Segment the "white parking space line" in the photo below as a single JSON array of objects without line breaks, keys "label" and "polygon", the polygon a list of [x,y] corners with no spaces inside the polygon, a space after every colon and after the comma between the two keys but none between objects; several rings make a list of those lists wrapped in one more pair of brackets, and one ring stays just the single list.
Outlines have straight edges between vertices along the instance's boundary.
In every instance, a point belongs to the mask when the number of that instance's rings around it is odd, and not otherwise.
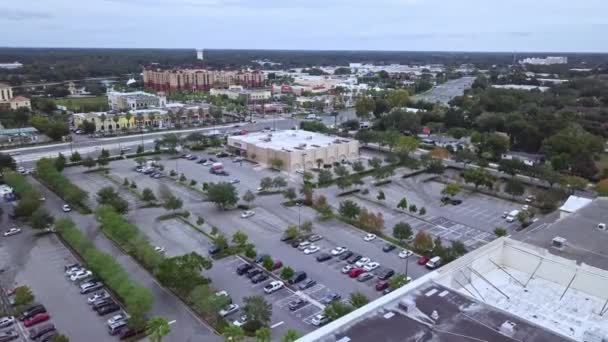
[{"label": "white parking space line", "polygon": [[271,329],[273,329],[282,325],[283,323],[284,325],[284,321],[282,321],[277,323],[276,323],[270,326]]}]

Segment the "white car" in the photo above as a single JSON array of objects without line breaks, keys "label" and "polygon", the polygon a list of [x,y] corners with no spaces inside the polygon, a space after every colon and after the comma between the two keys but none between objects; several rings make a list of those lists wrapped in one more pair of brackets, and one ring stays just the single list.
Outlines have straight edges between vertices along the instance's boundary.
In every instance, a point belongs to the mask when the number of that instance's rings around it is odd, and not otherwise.
[{"label": "white car", "polygon": [[21,233],[21,229],[19,228],[11,228],[3,233],[4,236],[6,237],[14,235]]},{"label": "white car", "polygon": [[405,249],[399,253],[399,257],[403,259],[407,258],[413,255],[413,252],[409,250]]},{"label": "white car", "polygon": [[331,253],[332,255],[337,256],[342,254],[348,250],[348,248],[346,247],[337,247],[333,249],[332,248]]},{"label": "white car", "polygon": [[70,276],[70,280],[74,282],[80,280],[86,279],[88,277],[92,276],[92,272],[88,270],[82,270]]},{"label": "white car", "polygon": [[109,298],[110,296],[106,291],[103,291],[96,293],[88,298],[87,300],[90,306],[91,305],[97,301]]},{"label": "white car", "polygon": [[526,205],[522,206],[522,211],[528,211],[529,209],[529,205]]},{"label": "white car", "polygon": [[371,234],[366,234],[364,238],[364,241],[370,242],[371,241],[375,239],[376,239],[377,236],[374,234],[369,233]]},{"label": "white car", "polygon": [[83,271],[87,270],[80,266],[76,266],[71,268],[67,270],[66,270],[65,274],[68,278],[69,277],[81,271]]},{"label": "white car", "polygon": [[161,253],[161,254],[165,252],[165,247],[161,246],[156,246],[154,249],[156,252]]},{"label": "white car", "polygon": [[320,247],[315,245],[310,245],[309,247],[304,250],[304,254],[312,254],[318,252],[320,249]]},{"label": "white car", "polygon": [[248,319],[247,315],[243,315],[236,320],[234,320],[232,324],[239,327],[243,326],[248,320]]},{"label": "white car", "polygon": [[272,281],[272,282],[265,286],[264,289],[264,290],[266,294],[270,294],[279,290],[284,287],[284,283],[281,281]]},{"label": "white car", "polygon": [[125,313],[121,313],[116,315],[115,315],[108,319],[107,322],[108,325],[112,325],[121,321],[125,321],[129,318],[128,317]]},{"label": "white car", "polygon": [[345,274],[349,273],[354,267],[354,266],[348,264],[344,266],[341,270],[342,273]]},{"label": "white car", "polygon": [[124,146],[119,150],[124,151],[129,151],[132,149],[129,147],[124,147]]},{"label": "white car", "polygon": [[234,313],[239,310],[239,305],[237,304],[231,304],[227,307],[219,311],[219,315],[222,317],[225,317],[229,315]]},{"label": "white car", "polygon": [[210,161],[207,161],[202,164],[204,166],[210,166],[214,163]]},{"label": "white car", "polygon": [[15,320],[13,316],[8,316],[0,318],[0,328],[3,328],[8,327],[14,324],[15,322]]},{"label": "white car", "polygon": [[300,250],[304,250],[308,248],[311,244],[312,243],[308,241],[304,241],[302,242],[298,245],[298,249]]},{"label": "white car", "polygon": [[311,323],[312,324],[315,326],[320,326],[325,324],[329,322],[329,319],[323,314],[319,314],[317,315],[316,315],[312,318]]},{"label": "white car", "polygon": [[72,210],[70,206],[66,204],[62,206],[63,213],[64,212],[70,212]]},{"label": "white car", "polygon": [[362,267],[372,261],[371,260],[371,259],[367,257],[362,257],[364,258],[359,259],[355,264],[356,267]]},{"label": "white car", "polygon": [[377,262],[370,262],[363,266],[363,269],[368,272],[370,272],[378,268],[381,265]]},{"label": "white car", "polygon": [[241,218],[246,218],[251,217],[255,215],[255,211],[250,210],[246,210],[248,211],[244,211],[241,215]]}]

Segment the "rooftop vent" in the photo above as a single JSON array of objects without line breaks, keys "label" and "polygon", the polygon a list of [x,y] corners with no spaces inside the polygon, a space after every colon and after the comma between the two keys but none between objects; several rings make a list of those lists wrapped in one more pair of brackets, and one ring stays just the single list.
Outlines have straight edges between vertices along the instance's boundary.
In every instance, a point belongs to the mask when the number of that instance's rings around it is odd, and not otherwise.
[{"label": "rooftop vent", "polygon": [[515,333],[515,331],[516,323],[512,322],[507,320],[501,325],[499,329],[500,333],[501,333],[507,336],[512,337]]},{"label": "rooftop vent", "polygon": [[552,239],[552,247],[557,249],[562,250],[566,247],[567,240],[566,239],[562,237],[556,236],[556,237]]},{"label": "rooftop vent", "polygon": [[605,232],[606,228],[606,224],[604,223],[599,223],[597,227],[600,230],[604,230]]}]

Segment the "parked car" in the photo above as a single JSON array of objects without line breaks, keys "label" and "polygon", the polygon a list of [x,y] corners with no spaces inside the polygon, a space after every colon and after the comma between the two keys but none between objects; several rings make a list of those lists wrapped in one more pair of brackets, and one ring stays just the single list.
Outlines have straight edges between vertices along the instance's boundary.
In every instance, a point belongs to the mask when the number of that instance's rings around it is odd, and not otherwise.
[{"label": "parked car", "polygon": [[377,236],[374,234],[369,233],[364,236],[364,241],[370,242],[371,241],[375,239],[376,239]]},{"label": "parked car", "polygon": [[346,261],[350,264],[354,264],[359,261],[362,257],[362,255],[358,254],[356,254],[352,256]]},{"label": "parked car", "polygon": [[387,253],[392,251],[392,250],[396,249],[396,246],[392,244],[388,243],[383,246],[382,250]]},{"label": "parked car", "polygon": [[371,262],[371,259],[367,257],[362,257],[364,258],[360,258],[355,264],[355,266],[360,267],[362,267],[368,263]]},{"label": "parked car", "polygon": [[368,280],[373,278],[375,276],[370,272],[365,272],[358,276],[357,279],[360,282],[364,282]]},{"label": "parked car", "polygon": [[326,253],[322,253],[316,257],[316,260],[319,262],[323,262],[329,260],[333,258],[331,254]]},{"label": "parked car", "polygon": [[23,313],[19,318],[19,320],[24,321],[22,320],[28,319],[34,316],[34,315],[47,312],[46,308],[42,305],[34,305],[23,312]]},{"label": "parked car", "polygon": [[413,255],[413,252],[409,250],[405,249],[404,249],[399,253],[399,257],[404,259],[409,257]]},{"label": "parked car", "polygon": [[336,256],[340,255],[348,250],[348,248],[346,247],[340,246],[331,250],[331,254],[335,256]]},{"label": "parked car", "polygon": [[103,316],[111,313],[119,311],[121,309],[120,306],[114,303],[111,303],[111,304],[100,307],[97,311],[97,312],[99,316]]},{"label": "parked car", "polygon": [[323,313],[315,315],[312,319],[311,322],[314,326],[321,326],[326,324],[329,322],[329,318],[322,314]]},{"label": "parked car", "polygon": [[21,233],[21,229],[19,228],[10,228],[10,229],[4,232],[3,235],[5,237],[11,236],[14,235]]},{"label": "parked car", "polygon": [[240,327],[244,325],[248,320],[248,316],[246,315],[241,315],[238,319],[234,320],[232,324]]},{"label": "parked car", "polygon": [[452,199],[450,203],[455,206],[458,205],[462,204],[463,201],[459,199]]},{"label": "parked car", "polygon": [[88,281],[80,285],[80,293],[83,294],[87,294],[91,292],[97,291],[103,287],[103,284],[99,282],[92,281]]},{"label": "parked car", "polygon": [[382,291],[388,288],[389,287],[389,283],[386,281],[381,280],[376,283],[375,288],[378,291]]},{"label": "parked car", "polygon": [[297,299],[293,300],[288,303],[288,307],[290,311],[294,311],[299,309],[308,304],[308,301],[305,300],[299,297]]},{"label": "parked car", "polygon": [[320,249],[320,247],[315,245],[310,245],[309,247],[304,250],[304,254],[309,255],[307,254],[312,254],[318,252]]},{"label": "parked car", "polygon": [[255,263],[259,264],[263,262],[267,257],[270,257],[270,255],[266,254],[258,254],[254,260]]},{"label": "parked car", "polygon": [[14,340],[19,338],[21,336],[14,330],[7,330],[9,331],[0,332],[0,342],[6,342]]},{"label": "parked car", "polygon": [[311,279],[307,279],[300,284],[298,285],[298,289],[301,290],[305,290],[312,287],[318,283],[316,281]]},{"label": "parked car", "polygon": [[55,326],[51,323],[46,323],[38,326],[29,330],[29,335],[30,339],[35,340],[41,337],[49,332],[54,331],[56,330]]},{"label": "parked car", "polygon": [[237,304],[231,304],[226,307],[226,308],[219,311],[219,315],[222,317],[225,317],[234,313],[238,311],[239,309],[239,305]]},{"label": "parked car", "polygon": [[254,267],[250,264],[246,263],[238,266],[236,272],[238,275],[242,275],[246,273]]},{"label": "parked car", "polygon": [[417,262],[420,265],[424,265],[428,262],[430,258],[427,256],[424,255],[420,257]]},{"label": "parked car", "polygon": [[312,235],[308,238],[308,241],[312,243],[313,242],[319,241],[320,240],[324,238],[320,235],[316,234]]},{"label": "parked car", "polygon": [[62,207],[63,212],[70,212],[72,210],[70,206],[68,204],[64,204]]},{"label": "parked car", "polygon": [[308,248],[311,244],[309,241],[303,241],[301,242],[300,242],[298,246],[297,246],[299,250],[304,250]]},{"label": "parked car", "polygon": [[283,265],[282,261],[278,260],[275,260],[273,265],[271,269],[271,271],[274,271],[279,269],[284,266]]},{"label": "parked car", "polygon": [[119,332],[119,339],[121,340],[125,340],[136,336],[145,333],[145,329],[141,329],[137,330],[126,327]]},{"label": "parked car", "polygon": [[113,336],[119,334],[121,330],[122,330],[127,326],[127,322],[125,321],[117,321],[117,322],[110,324],[108,324],[108,333]]},{"label": "parked car", "polygon": [[8,316],[0,318],[0,328],[5,328],[10,326],[14,324],[15,320],[16,319],[12,316]]},{"label": "parked car", "polygon": [[246,276],[251,279],[252,278],[257,275],[264,272],[260,269],[258,268],[254,268],[247,272]]},{"label": "parked car", "polygon": [[306,272],[302,271],[297,271],[288,281],[288,283],[294,285],[292,284],[296,284],[306,279],[307,277],[307,276]]},{"label": "parked car", "polygon": [[292,240],[291,245],[293,248],[298,248],[301,243],[305,241],[304,240],[302,237],[299,237]]},{"label": "parked car", "polygon": [[110,295],[105,291],[101,291],[87,298],[87,302],[91,305],[97,301],[106,299],[110,298]]},{"label": "parked car", "polygon": [[248,211],[244,211],[241,215],[241,218],[247,218],[251,217],[255,215],[255,211],[251,210],[246,210]]},{"label": "parked car", "polygon": [[284,287],[284,283],[281,281],[273,281],[264,287],[264,291],[266,294],[270,294],[275,292],[279,290]]},{"label": "parked car", "polygon": [[428,269],[435,269],[441,266],[442,262],[442,261],[441,257],[437,256],[430,258],[425,265]]},{"label": "parked car", "polygon": [[208,250],[208,252],[211,256],[212,255],[219,253],[221,250],[221,248],[219,246],[215,245],[211,245]]},{"label": "parked car", "polygon": [[347,274],[355,267],[353,266],[348,264],[346,265],[341,269],[341,273],[346,274]]},{"label": "parked car", "polygon": [[94,311],[98,311],[99,309],[103,307],[111,304],[115,304],[113,300],[110,298],[105,298],[107,299],[102,299],[97,301],[92,304],[92,308]]},{"label": "parked car", "polygon": [[70,276],[70,280],[73,282],[80,281],[78,280],[83,280],[91,276],[92,276],[92,272],[88,270],[82,270]]},{"label": "parked car", "polygon": [[230,179],[229,183],[231,184],[235,184],[240,183],[240,180],[237,178],[234,178]]},{"label": "parked car", "polygon": [[340,295],[336,293],[329,293],[320,300],[321,303],[325,305],[329,305],[330,304],[334,301],[339,300],[341,299],[341,295]]},{"label": "parked car", "polygon": [[376,269],[380,266],[380,263],[376,262],[370,262],[363,266],[363,269],[368,272],[370,272]]},{"label": "parked car", "polygon": [[78,272],[86,270],[86,269],[80,266],[75,266],[71,268],[70,268],[65,271],[65,275],[68,277],[70,277]]},{"label": "parked car", "polygon": [[270,277],[265,273],[263,272],[256,275],[251,278],[251,282],[255,284],[262,282],[268,279]]},{"label": "parked car", "polygon": [[206,158],[202,158],[200,159],[195,163],[200,164],[202,164],[208,161],[207,160]]},{"label": "parked car", "polygon": [[50,315],[47,313],[39,313],[29,318],[25,319],[23,323],[25,327],[30,327],[35,325],[46,321],[50,319]]},{"label": "parked car", "polygon": [[386,280],[393,276],[395,273],[393,269],[387,268],[379,272],[377,272],[377,275],[378,279],[382,280]]},{"label": "parked car", "polygon": [[117,323],[121,321],[125,321],[125,323],[128,319],[129,318],[127,314],[123,312],[123,313],[118,314],[113,316],[107,320],[107,324],[110,325]]},{"label": "parked car", "polygon": [[345,260],[350,258],[354,253],[351,251],[347,251],[343,253],[338,257],[339,259],[340,260]]},{"label": "parked car", "polygon": [[366,271],[362,268],[352,268],[348,273],[349,277],[351,278],[355,278],[359,276],[360,275]]}]

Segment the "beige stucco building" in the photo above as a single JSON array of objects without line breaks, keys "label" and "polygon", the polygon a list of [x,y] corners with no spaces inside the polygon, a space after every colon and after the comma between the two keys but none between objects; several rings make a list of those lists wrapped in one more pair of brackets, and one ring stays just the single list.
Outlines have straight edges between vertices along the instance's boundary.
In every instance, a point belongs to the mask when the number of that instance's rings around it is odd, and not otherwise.
[{"label": "beige stucco building", "polygon": [[228,137],[228,146],[230,150],[247,158],[265,165],[270,165],[273,159],[280,159],[283,163],[283,171],[291,172],[316,167],[318,158],[324,163],[331,163],[358,157],[359,145],[357,140],[332,136],[301,130],[286,130],[268,133],[260,132]]},{"label": "beige stucco building", "polygon": [[0,108],[10,109],[12,110],[16,110],[20,108],[24,108],[31,109],[31,104],[30,99],[22,96],[18,96],[14,97],[13,95],[12,88],[8,85],[0,82]]}]

